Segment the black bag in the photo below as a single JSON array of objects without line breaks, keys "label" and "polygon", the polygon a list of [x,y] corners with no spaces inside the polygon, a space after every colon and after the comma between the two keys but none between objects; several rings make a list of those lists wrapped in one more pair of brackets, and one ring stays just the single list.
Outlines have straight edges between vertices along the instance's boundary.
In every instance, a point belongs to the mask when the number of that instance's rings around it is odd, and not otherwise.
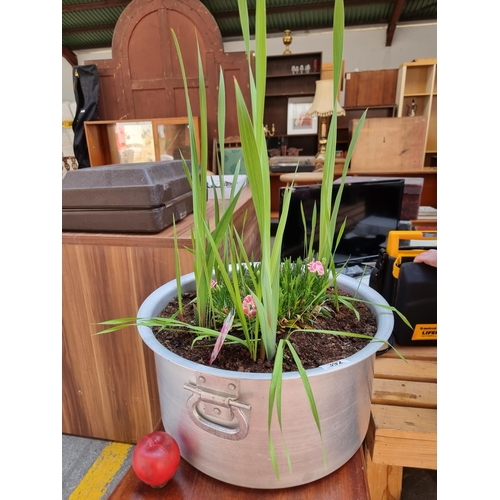
[{"label": "black bag", "polygon": [[400,247],[400,242],[408,240],[437,240],[437,232],[425,233],[418,231],[390,231],[388,237],[387,248],[381,251],[375,266],[370,275],[369,286],[377,291],[393,306],[407,318],[413,328],[408,327],[398,315],[394,313],[394,328],[393,333],[396,343],[403,346],[416,345],[420,346],[437,345],[437,269],[426,264],[413,262],[414,257],[429,248]]},{"label": "black bag", "polygon": [[98,120],[98,102],[100,86],[97,67],[94,63],[87,65],[79,65],[73,67],[73,86],[76,104],[76,111],[72,126],[74,134],[73,148],[75,156],[77,160],[79,169],[91,167],[90,162],[85,132],[84,125],[84,121]]}]

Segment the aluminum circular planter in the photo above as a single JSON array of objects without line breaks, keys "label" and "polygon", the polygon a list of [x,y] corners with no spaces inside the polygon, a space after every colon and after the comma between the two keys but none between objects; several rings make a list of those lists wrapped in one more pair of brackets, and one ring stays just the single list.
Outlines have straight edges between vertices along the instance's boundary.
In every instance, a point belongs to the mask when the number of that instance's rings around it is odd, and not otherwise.
[{"label": "aluminum circular planter", "polygon": [[[366,434],[369,422],[375,353],[382,345],[374,340],[361,350],[348,358],[307,371],[319,413],[326,456],[326,468],[324,464],[322,443],[298,372],[284,373],[282,392],[282,435],[275,414],[273,418],[272,436],[280,472],[280,480],[276,477],[270,457],[268,437],[268,395],[271,376],[267,374],[257,374],[228,371],[197,364],[172,353],[157,341],[150,328],[140,326],[138,330],[144,342],[154,351],[159,390],[162,420],[165,430],[177,440],[183,458],[200,471],[219,480],[238,486],[267,489],[291,487],[311,482],[330,474],[349,460],[359,448]],[[138,313],[139,318],[158,316],[168,302],[177,296],[176,282],[173,280],[154,291],[142,304]],[[375,338],[388,340],[393,328],[393,312],[378,306],[369,306],[377,318],[378,331]],[[374,304],[388,304],[381,295],[369,287],[360,285],[357,296]],[[341,275],[338,279],[338,288],[353,294],[358,287],[358,281]],[[194,291],[194,273],[181,277],[182,291]],[[293,470],[288,469],[283,440],[288,448]]]}]

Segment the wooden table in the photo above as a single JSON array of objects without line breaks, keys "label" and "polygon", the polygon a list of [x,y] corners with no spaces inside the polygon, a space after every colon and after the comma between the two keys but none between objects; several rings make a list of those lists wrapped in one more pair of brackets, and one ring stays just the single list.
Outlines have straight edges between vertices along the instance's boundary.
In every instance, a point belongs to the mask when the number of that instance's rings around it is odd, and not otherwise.
[{"label": "wooden table", "polygon": [[[135,328],[99,336],[94,335],[104,328],[96,323],[112,319],[136,316],[139,306],[150,293],[163,284],[175,278],[175,260],[179,259],[182,274],[193,272],[193,256],[184,246],[191,247],[191,230],[193,219],[192,213],[177,224],[179,251],[175,253],[172,226],[157,234],[63,232],[62,239],[63,330],[62,335],[62,433],[129,443],[135,443],[142,437],[153,430],[161,418],[153,352],[145,346]],[[246,214],[244,242],[247,253],[253,251],[256,259],[260,258],[260,242],[253,203],[248,185],[243,191],[235,210],[233,218],[236,229],[240,231]],[[209,200],[207,206],[207,217],[214,228],[214,202]]]},{"label": "wooden table", "polygon": [[437,347],[398,347],[409,363],[403,361],[390,351],[376,359],[372,401],[372,413],[368,433],[362,448],[342,467],[320,480],[298,487],[274,490],[249,489],[230,485],[214,479],[197,470],[182,459],[179,467],[171,481],[161,489],[152,488],[139,480],[131,467],[111,494],[109,500],[133,499],[150,500],[168,498],[188,500],[217,500],[221,499],[244,500],[397,500],[401,497],[402,471],[404,466],[436,469],[436,419],[437,415],[436,390],[436,375]]},{"label": "wooden table", "polygon": [[409,363],[403,362],[392,350],[375,359],[375,378],[373,383],[371,420],[365,442],[365,455],[371,500],[399,500],[401,495],[403,467],[437,469],[437,347],[397,347]]},{"label": "wooden table", "polygon": [[198,500],[309,500],[370,500],[367,485],[363,452],[361,447],[345,465],[323,478],[308,484],[291,488],[279,489],[253,489],[234,486],[214,479],[200,472],[182,459],[180,464],[174,476],[163,488],[155,489],[140,481],[131,467],[108,498],[110,500],[122,500],[127,499],[144,500],[167,499]]}]

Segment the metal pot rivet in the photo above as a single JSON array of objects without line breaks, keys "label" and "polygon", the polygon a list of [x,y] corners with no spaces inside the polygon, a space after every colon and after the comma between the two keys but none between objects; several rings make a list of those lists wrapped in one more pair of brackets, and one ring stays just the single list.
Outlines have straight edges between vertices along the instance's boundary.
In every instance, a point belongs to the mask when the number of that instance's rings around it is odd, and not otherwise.
[{"label": "metal pot rivet", "polygon": [[231,384],[228,385],[228,388],[231,390],[235,390],[236,388],[236,386],[235,385],[231,383]]},{"label": "metal pot rivet", "polygon": [[199,376],[198,379],[198,380],[200,383],[204,383],[206,380],[203,376]]},{"label": "metal pot rivet", "polygon": [[214,408],[213,410],[214,414],[219,415],[221,414],[221,410],[218,408]]}]

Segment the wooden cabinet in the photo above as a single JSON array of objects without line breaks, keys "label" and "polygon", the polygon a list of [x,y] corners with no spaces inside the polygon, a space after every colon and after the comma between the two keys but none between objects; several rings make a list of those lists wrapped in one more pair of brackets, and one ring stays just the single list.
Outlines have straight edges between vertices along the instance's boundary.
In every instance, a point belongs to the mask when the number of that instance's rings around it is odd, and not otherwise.
[{"label": "wooden cabinet", "polygon": [[[147,162],[176,159],[181,159],[181,154],[186,159],[190,159],[190,136],[187,116],[176,118],[165,118],[146,120],[126,120],[88,121],[84,123],[91,167],[115,164]],[[193,118],[198,155],[200,158],[200,126],[198,117]]]},{"label": "wooden cabinet", "polygon": [[338,118],[337,150],[345,157],[351,139],[350,126],[351,121],[361,118],[363,112],[368,108],[367,118],[381,118],[394,117],[396,110],[396,93],[398,69],[381,70],[349,72],[345,74],[345,90],[344,107],[346,115]]},{"label": "wooden cabinet", "polygon": [[344,108],[354,107],[368,107],[390,105],[395,106],[396,100],[396,92],[398,73],[398,69],[391,69],[387,70],[379,70],[348,72],[345,76],[345,89]]},{"label": "wooden cabinet", "polygon": [[[274,135],[268,138],[268,150],[279,149],[279,155],[285,156],[287,148],[297,148],[299,156],[315,156],[318,150],[318,126],[312,131],[305,127],[303,131],[297,130],[291,130],[290,123],[292,119],[290,111],[293,102],[302,101],[303,109],[308,108],[312,104],[316,88],[316,81],[320,79],[322,52],[316,52],[278,56],[268,56],[267,62],[266,93],[264,115],[264,123],[272,133],[274,127]],[[316,118],[313,123],[318,123]]]},{"label": "wooden cabinet", "polygon": [[396,95],[397,101],[397,116],[424,116],[427,122],[426,131],[426,141],[424,158],[422,160],[422,166],[437,166],[437,58],[429,59],[417,59],[411,62],[407,62],[402,64],[398,71],[398,78]]},{"label": "wooden cabinet", "polygon": [[[173,225],[156,234],[62,232],[62,433],[130,443],[135,443],[144,435],[153,431],[161,417],[153,353],[144,343],[134,327],[103,335],[96,335],[103,327],[97,323],[111,319],[135,316],[142,302],[156,288],[176,277],[175,261],[179,261],[183,275],[193,271],[193,261],[191,237],[193,213],[176,224],[178,243],[178,251],[174,245]],[[260,241],[254,207],[249,186],[245,186],[233,214],[234,227],[241,233],[244,227],[244,245],[248,255],[253,254],[256,261],[260,258]],[[215,209],[213,200],[208,200],[206,217],[211,228],[215,227]]]}]

